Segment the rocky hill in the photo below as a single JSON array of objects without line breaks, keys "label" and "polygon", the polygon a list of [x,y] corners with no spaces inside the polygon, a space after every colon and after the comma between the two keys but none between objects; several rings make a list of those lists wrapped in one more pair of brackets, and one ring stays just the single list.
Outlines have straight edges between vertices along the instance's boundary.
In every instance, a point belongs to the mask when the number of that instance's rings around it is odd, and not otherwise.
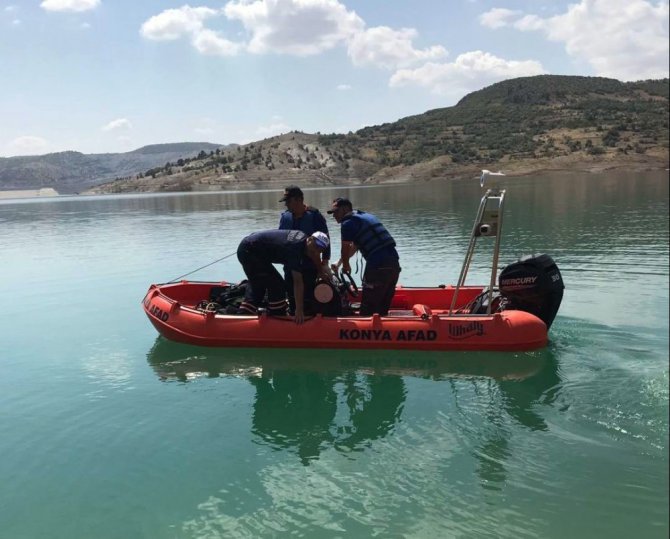
[{"label": "rocky hill", "polygon": [[353,184],[419,181],[435,178],[454,178],[473,175],[482,168],[498,169],[517,174],[548,170],[604,170],[613,168],[642,169],[668,168],[669,79],[626,83],[607,78],[545,75],[507,80],[467,95],[455,106],[433,110],[386,124],[364,128],[354,133],[325,135],[294,132],[233,148],[221,149],[194,159],[172,161],[145,173],[96,187],[89,192],[105,193],[167,191],[196,191],[259,187],[280,187],[289,183],[305,185]]},{"label": "rocky hill", "polygon": [[0,158],[0,190],[10,190],[52,188],[61,193],[70,193],[82,191],[94,185],[115,179],[126,177],[133,177],[149,169],[180,159],[202,156],[222,147],[221,145],[206,143],[176,143],[145,146],[127,153],[91,154],[69,151],[36,156]]},{"label": "rocky hill", "polygon": [[94,192],[175,191],[210,190],[252,187],[277,187],[290,183],[312,185],[404,182],[442,177],[451,178],[474,174],[481,168],[498,169],[520,174],[543,170],[603,170],[613,168],[644,169],[668,167],[669,79],[628,83],[606,78],[566,76],[537,76],[507,80],[467,95],[456,106],[438,109],[382,125],[364,128],[355,133],[326,135],[294,132],[223,151],[185,163],[171,163],[147,176],[123,180],[97,187]]}]

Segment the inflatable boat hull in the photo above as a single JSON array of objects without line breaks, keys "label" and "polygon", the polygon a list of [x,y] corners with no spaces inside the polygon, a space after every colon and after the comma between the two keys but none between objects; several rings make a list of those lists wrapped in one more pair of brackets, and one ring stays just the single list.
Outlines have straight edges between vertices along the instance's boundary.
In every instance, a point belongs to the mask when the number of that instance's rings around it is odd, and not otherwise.
[{"label": "inflatable boat hull", "polygon": [[[491,315],[447,314],[454,291],[454,287],[416,288],[397,287],[389,315],[327,317],[318,315],[297,326],[291,317],[225,315],[197,310],[194,306],[208,296],[212,287],[228,283],[183,282],[161,285],[151,285],[142,303],[148,318],[160,334],[169,340],[196,345],[216,347],[326,348],[438,350],[477,350],[522,351],[544,347],[547,343],[547,328],[544,322],[532,314],[520,310],[505,311]],[[483,287],[464,287],[459,290],[458,305],[464,306],[482,291]]]}]

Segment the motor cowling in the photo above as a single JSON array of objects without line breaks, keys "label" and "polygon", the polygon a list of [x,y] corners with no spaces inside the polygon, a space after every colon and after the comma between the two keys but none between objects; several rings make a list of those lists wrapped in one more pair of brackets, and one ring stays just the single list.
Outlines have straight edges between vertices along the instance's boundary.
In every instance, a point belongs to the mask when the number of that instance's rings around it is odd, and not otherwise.
[{"label": "motor cowling", "polygon": [[552,258],[546,254],[534,254],[520,257],[518,261],[505,267],[499,275],[499,288],[501,296],[505,299],[505,309],[513,309],[526,311],[543,320],[549,329],[558,311],[563,297],[564,285],[560,271]]}]

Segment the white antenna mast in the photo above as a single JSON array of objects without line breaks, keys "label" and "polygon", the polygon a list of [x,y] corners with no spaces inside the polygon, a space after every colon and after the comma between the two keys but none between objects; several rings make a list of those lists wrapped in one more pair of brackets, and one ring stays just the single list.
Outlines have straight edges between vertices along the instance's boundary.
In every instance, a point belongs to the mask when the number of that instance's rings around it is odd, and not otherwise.
[{"label": "white antenna mast", "polygon": [[505,176],[505,174],[500,171],[496,172],[492,172],[488,170],[484,169],[483,168],[481,176],[479,178],[480,182],[480,186],[483,188],[484,187],[486,182],[490,176]]}]

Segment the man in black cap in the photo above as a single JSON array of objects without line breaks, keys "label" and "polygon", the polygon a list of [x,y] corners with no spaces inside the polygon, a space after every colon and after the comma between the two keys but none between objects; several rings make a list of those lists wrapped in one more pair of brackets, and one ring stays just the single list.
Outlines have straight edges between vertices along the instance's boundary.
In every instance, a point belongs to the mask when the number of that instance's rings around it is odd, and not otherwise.
[{"label": "man in black cap", "polygon": [[[280,215],[279,230],[299,230],[309,236],[318,231],[329,237],[328,228],[324,216],[315,208],[304,204],[304,196],[302,191],[296,184],[285,187],[284,195],[279,201],[285,203],[287,209]],[[320,266],[327,268],[331,253],[329,245],[322,253],[320,262],[317,266],[311,258],[304,259],[304,264],[301,270],[304,282],[304,297],[305,311],[309,314],[314,313],[314,292],[317,276],[320,270]],[[293,289],[292,271],[285,267],[284,270],[287,295],[288,295],[290,312],[295,312],[295,299]]]},{"label": "man in black cap", "polygon": [[[266,230],[254,233],[244,238],[238,246],[237,255],[249,282],[245,293],[245,297],[239,308],[239,314],[256,314],[267,293],[268,313],[272,315],[285,315],[287,306],[286,299],[285,282],[272,264],[282,264],[292,275],[293,291],[296,302],[294,321],[298,324],[302,324],[305,315],[303,297],[304,288],[302,270],[305,258],[309,258],[318,264],[322,252],[329,247],[329,238],[323,232],[316,232],[309,236],[298,230]],[[327,268],[322,267],[325,273]]]},{"label": "man in black cap", "polygon": [[399,256],[395,248],[396,243],[391,235],[377,218],[372,214],[358,210],[353,210],[351,202],[345,198],[338,198],[333,201],[331,209],[327,213],[332,214],[336,221],[341,224],[341,260],[332,268],[336,270],[340,265],[347,274],[351,271],[349,260],[358,249],[366,261],[363,281],[360,314],[366,316],[377,313],[383,316],[388,313],[401,269],[399,265]]}]

